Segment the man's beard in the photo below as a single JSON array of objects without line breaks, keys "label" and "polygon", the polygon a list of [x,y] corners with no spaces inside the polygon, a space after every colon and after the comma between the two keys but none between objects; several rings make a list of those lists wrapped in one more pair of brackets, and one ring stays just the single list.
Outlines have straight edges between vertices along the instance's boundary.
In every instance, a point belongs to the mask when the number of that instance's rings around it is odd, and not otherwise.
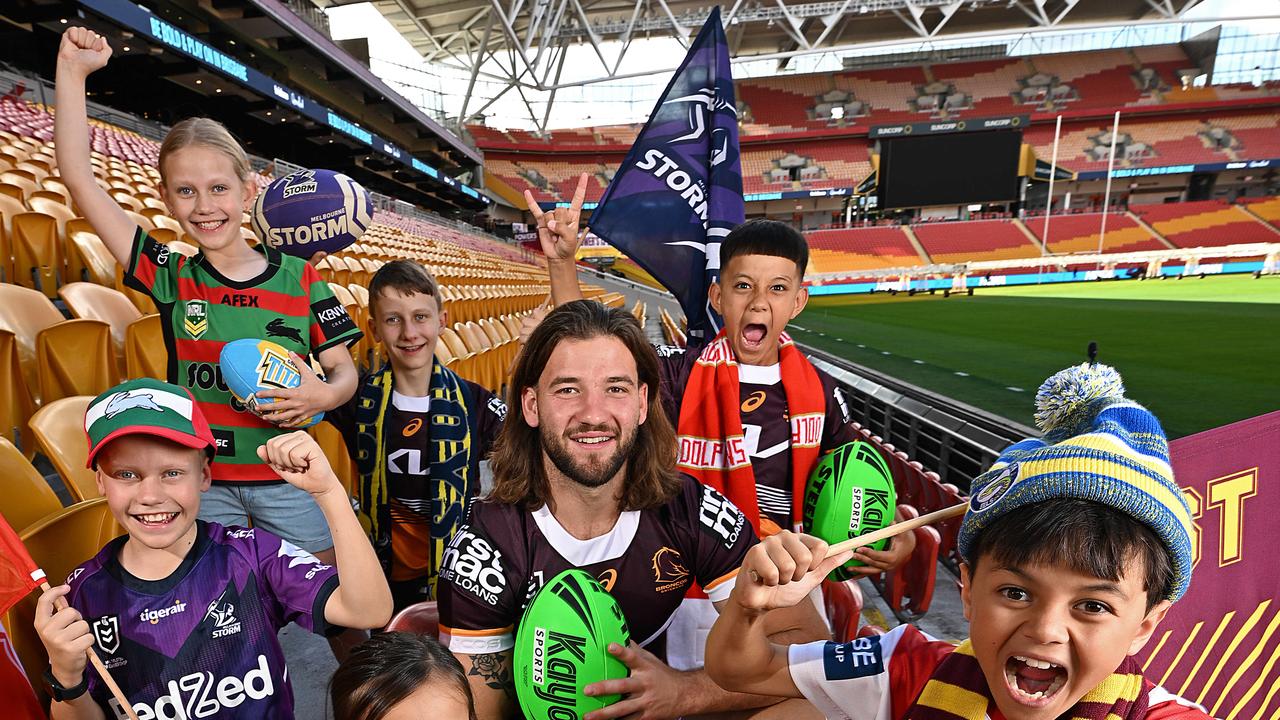
[{"label": "man's beard", "polygon": [[564,436],[553,437],[544,432],[540,434],[544,451],[553,464],[564,476],[585,487],[596,488],[608,483],[620,470],[632,453],[638,436],[638,429],[625,438],[620,432],[616,435],[619,445],[614,454],[600,461],[591,463],[581,463],[569,453],[568,443],[575,442],[567,437],[573,433],[597,431],[609,432],[614,429],[603,426],[581,426],[566,432]]}]

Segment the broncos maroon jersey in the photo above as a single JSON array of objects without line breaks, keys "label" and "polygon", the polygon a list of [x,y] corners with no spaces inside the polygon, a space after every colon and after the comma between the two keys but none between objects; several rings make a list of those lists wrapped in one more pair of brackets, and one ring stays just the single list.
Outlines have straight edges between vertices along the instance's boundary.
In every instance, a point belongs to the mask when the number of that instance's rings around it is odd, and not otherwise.
[{"label": "broncos maroon jersey", "polygon": [[665,504],[654,509],[622,512],[610,532],[588,540],[577,540],[562,527],[546,505],[534,511],[483,500],[472,505],[470,516],[447,547],[442,564],[439,602],[441,639],[453,652],[476,655],[506,651],[514,646],[515,631],[525,606],[540,587],[566,569],[579,568],[595,576],[618,601],[628,623],[632,638],[662,659],[665,655],[665,630],[690,584],[697,581],[714,603],[727,599],[747,550],[757,541],[751,526],[739,509],[720,493],[684,475],[679,492]]}]

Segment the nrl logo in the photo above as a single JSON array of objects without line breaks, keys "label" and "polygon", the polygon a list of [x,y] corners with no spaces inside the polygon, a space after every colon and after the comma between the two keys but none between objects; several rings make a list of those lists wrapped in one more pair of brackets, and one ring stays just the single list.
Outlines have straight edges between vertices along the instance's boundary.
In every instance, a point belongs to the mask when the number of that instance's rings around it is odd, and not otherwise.
[{"label": "nrl logo", "polygon": [[315,179],[313,170],[303,170],[294,173],[284,178],[285,186],[283,192],[282,197],[286,199],[294,195],[312,193],[316,192],[318,185]]},{"label": "nrl logo", "polygon": [[114,654],[119,648],[120,640],[117,616],[112,615],[102,617],[94,621],[91,627],[98,647],[105,653],[109,655]]},{"label": "nrl logo", "polygon": [[184,308],[183,328],[190,337],[198,340],[208,331],[208,303],[203,300],[193,300],[185,303]]}]

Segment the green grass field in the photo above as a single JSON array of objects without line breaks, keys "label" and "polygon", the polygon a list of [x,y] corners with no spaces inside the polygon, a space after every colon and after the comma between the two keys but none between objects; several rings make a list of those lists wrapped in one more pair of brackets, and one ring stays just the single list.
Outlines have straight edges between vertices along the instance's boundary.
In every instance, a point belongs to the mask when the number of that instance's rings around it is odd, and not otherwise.
[{"label": "green grass field", "polygon": [[972,297],[862,295],[814,296],[791,328],[797,340],[935,392],[1031,426],[1035,391],[1046,377],[1062,368],[1085,360],[1088,342],[1099,343],[1099,361],[1116,367],[1124,377],[1129,396],[1157,412],[1171,438],[1187,435],[1280,408],[1280,278],[1253,279],[1251,275],[1156,281],[1123,281],[981,289]]}]

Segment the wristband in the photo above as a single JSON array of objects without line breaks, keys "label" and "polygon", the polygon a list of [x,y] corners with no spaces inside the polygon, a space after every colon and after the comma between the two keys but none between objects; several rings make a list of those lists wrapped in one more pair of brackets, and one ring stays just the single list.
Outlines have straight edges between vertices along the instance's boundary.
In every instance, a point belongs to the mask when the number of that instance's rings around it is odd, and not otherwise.
[{"label": "wristband", "polygon": [[57,702],[66,702],[77,698],[84,694],[87,689],[87,672],[83,672],[79,683],[72,687],[68,688],[62,686],[55,677],[50,666],[44,671],[44,679],[50,687],[52,699]]}]

